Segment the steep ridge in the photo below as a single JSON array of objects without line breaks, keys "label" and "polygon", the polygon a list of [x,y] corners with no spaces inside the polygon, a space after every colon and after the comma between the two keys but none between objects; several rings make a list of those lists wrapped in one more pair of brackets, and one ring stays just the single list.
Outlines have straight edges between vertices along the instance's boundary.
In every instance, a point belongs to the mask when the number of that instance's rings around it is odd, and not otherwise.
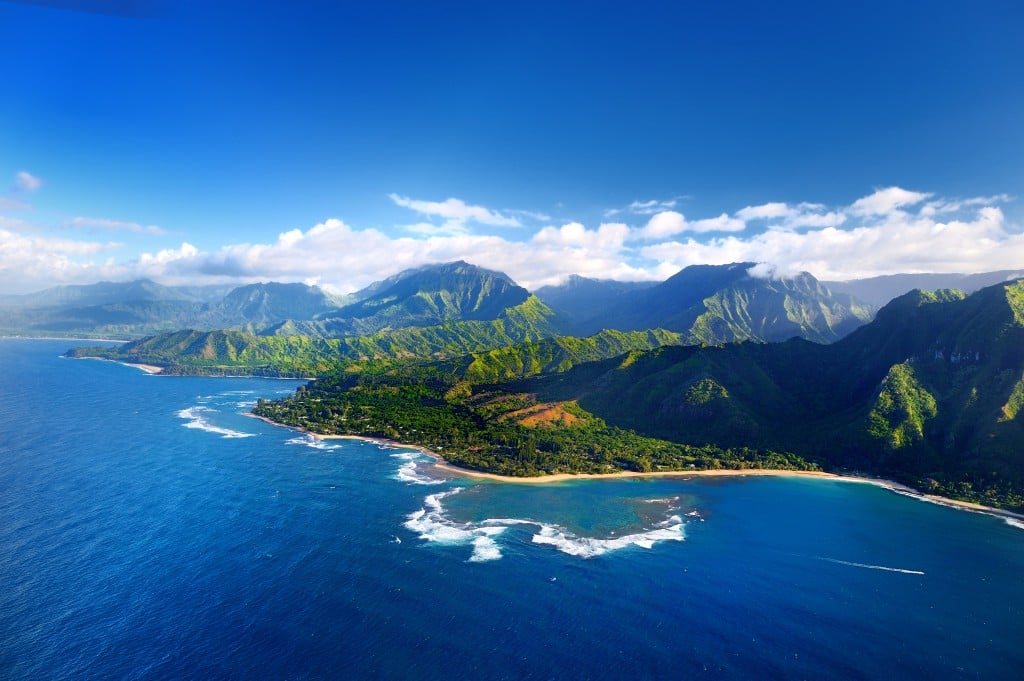
[{"label": "steep ridge", "polygon": [[[609,298],[606,308],[580,321],[580,311],[593,308],[572,303],[572,289],[560,290],[558,298],[567,315],[577,320],[572,328],[576,333],[591,334],[606,328],[628,331],[662,328],[689,336],[693,342],[717,343],[750,340],[773,342],[799,337],[818,342],[833,342],[870,319],[872,310],[849,296],[834,294],[806,272],[790,277],[754,276],[757,271],[755,263],[735,263],[721,266],[690,266],[656,286],[622,290]],[[595,287],[583,290],[589,297]]]},{"label": "steep ridge", "polygon": [[523,304],[531,296],[527,290],[517,285],[506,275],[460,261],[411,270],[359,301],[321,315],[321,325],[326,335],[336,337],[373,334],[378,332],[412,327],[436,326],[446,322],[464,320],[491,320],[500,318],[505,310]]},{"label": "steep ridge", "polygon": [[836,343],[824,346],[797,340],[774,344],[743,343],[721,347],[669,347],[578,367],[566,373],[525,381],[514,389],[536,392],[542,399],[571,400],[613,424],[678,442],[764,447],[790,451],[824,463],[895,475],[963,496],[1002,495],[1024,491],[1024,419],[1018,419],[1024,399],[1024,283],[1020,281],[986,288],[968,297],[957,291],[912,292],[895,300],[879,312],[875,320]]}]

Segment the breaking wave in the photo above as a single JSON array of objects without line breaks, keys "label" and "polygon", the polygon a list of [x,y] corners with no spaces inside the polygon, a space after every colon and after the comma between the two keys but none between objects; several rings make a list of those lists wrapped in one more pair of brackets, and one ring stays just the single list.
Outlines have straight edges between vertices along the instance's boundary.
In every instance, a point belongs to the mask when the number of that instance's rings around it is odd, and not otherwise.
[{"label": "breaking wave", "polygon": [[463,491],[462,486],[427,496],[421,509],[408,515],[404,527],[419,534],[420,539],[447,545],[472,545],[471,563],[501,559],[502,553],[496,538],[511,527],[527,525],[539,528],[532,536],[533,544],[550,545],[567,554],[583,558],[590,558],[632,546],[650,549],[658,541],[681,541],[685,539],[684,520],[675,514],[646,531],[606,539],[577,536],[561,527],[528,519],[506,518],[494,518],[475,523],[454,521],[445,514],[443,499]]},{"label": "breaking wave", "polygon": [[308,447],[319,450],[333,450],[341,448],[341,444],[331,443],[321,438],[317,438],[311,435],[304,435],[286,440],[284,444],[295,445],[299,445]]},{"label": "breaking wave", "polygon": [[201,406],[194,406],[189,408],[181,410],[176,413],[178,417],[188,421],[183,425],[187,428],[196,429],[221,435],[224,438],[242,438],[255,436],[253,433],[247,433],[217,426],[210,423],[202,416],[203,412],[213,412],[216,410]]},{"label": "breaking wave", "polygon": [[424,501],[424,507],[408,515],[404,527],[419,534],[421,539],[448,545],[472,545],[473,550],[469,560],[473,562],[485,562],[502,558],[501,550],[493,538],[505,531],[506,526],[475,525],[471,523],[456,523],[445,516],[442,501],[445,497],[461,492],[463,488],[458,487],[447,491],[427,496]]},{"label": "breaking wave", "polygon": [[606,539],[580,537],[552,525],[541,525],[541,530],[531,538],[534,543],[550,545],[567,554],[586,558],[590,558],[612,551],[632,546],[651,549],[657,541],[681,541],[685,539],[684,522],[680,516],[674,515],[657,524],[652,530]]},{"label": "breaking wave", "polygon": [[426,476],[419,472],[418,465],[422,460],[422,455],[414,452],[401,452],[391,455],[391,457],[404,461],[396,471],[395,478],[400,481],[412,484],[429,485],[434,485],[443,483],[446,481]]}]

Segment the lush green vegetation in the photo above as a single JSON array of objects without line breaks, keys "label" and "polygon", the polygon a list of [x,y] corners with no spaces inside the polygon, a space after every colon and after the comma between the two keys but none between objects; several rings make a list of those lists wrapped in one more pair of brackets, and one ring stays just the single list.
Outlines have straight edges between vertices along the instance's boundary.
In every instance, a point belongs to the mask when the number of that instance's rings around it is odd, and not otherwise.
[{"label": "lush green vegetation", "polygon": [[1017,282],[980,291],[969,297],[950,291],[908,294],[881,311],[875,321],[833,345],[819,345],[798,340],[773,344],[742,343],[717,347],[671,347],[580,366],[568,372],[535,378],[515,389],[532,391],[542,400],[574,400],[610,424],[668,440],[730,447],[746,446],[792,452],[836,469],[857,470],[890,477],[940,494],[1018,509],[1024,507],[1024,420],[1019,415],[1024,393],[1024,328],[1013,302],[1024,292],[1024,284]]},{"label": "lush green vegetation", "polygon": [[493,387],[475,386],[424,367],[419,368],[334,376],[313,382],[286,399],[273,402],[261,400],[253,412],[277,422],[328,434],[353,434],[380,437],[427,446],[452,463],[474,469],[516,476],[562,473],[742,468],[814,469],[813,465],[797,456],[743,447],[725,448],[709,445],[695,446],[637,435],[634,431],[616,428],[573,403],[545,403],[528,393],[513,393]]},{"label": "lush green vegetation", "polygon": [[506,310],[501,318],[490,320],[455,321],[432,327],[403,329],[362,337],[332,339],[299,335],[260,335],[239,331],[180,331],[142,339],[113,348],[97,347],[75,348],[68,355],[76,357],[96,357],[161,366],[169,374],[215,375],[219,374],[310,377],[342,370],[356,370],[420,358],[445,359],[528,341],[537,341],[555,333],[550,322],[550,311],[532,295],[522,304]]}]

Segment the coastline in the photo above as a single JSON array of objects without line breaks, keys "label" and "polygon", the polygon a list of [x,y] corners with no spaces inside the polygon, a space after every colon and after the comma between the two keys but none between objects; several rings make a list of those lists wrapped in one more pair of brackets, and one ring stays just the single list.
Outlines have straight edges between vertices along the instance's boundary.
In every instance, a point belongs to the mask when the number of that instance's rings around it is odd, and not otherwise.
[{"label": "coastline", "polygon": [[0,335],[0,340],[35,340],[58,341],[93,342],[105,342],[125,344],[132,341],[122,339],[102,338],[86,338],[50,336],[31,336],[9,335]]},{"label": "coastline", "polygon": [[118,362],[130,367],[136,368],[141,370],[148,374],[159,374],[163,372],[163,367],[152,365],[138,363]]},{"label": "coastline", "polygon": [[825,472],[778,469],[715,469],[641,472],[633,471],[621,471],[610,473],[561,473],[539,476],[517,477],[472,470],[451,464],[437,453],[423,446],[403,443],[383,438],[355,435],[319,434],[304,428],[277,423],[268,418],[248,412],[248,416],[258,419],[276,427],[291,429],[320,440],[339,439],[361,440],[394,447],[416,450],[433,459],[435,469],[463,477],[503,483],[535,485],[553,484],[577,480],[612,480],[616,479],[674,477],[682,478],[707,477],[784,477],[827,480],[877,486],[897,494],[962,511],[973,512],[1000,518],[1007,521],[1015,521],[1024,529],[1024,514],[971,502],[927,494],[906,485],[890,480]]},{"label": "coastline", "polygon": [[99,357],[73,357],[69,359],[94,360],[108,362],[113,362],[125,366],[141,370],[148,374],[153,375],[159,374],[163,372],[164,368],[158,366],[146,364],[126,362]]}]

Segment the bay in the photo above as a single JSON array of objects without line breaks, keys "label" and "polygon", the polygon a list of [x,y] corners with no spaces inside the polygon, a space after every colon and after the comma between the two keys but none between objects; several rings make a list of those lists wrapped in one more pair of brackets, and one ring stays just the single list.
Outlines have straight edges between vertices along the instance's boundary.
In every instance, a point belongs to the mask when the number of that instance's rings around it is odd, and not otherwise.
[{"label": "bay", "polygon": [[673,678],[1017,678],[1024,667],[1024,531],[998,518],[931,505],[864,484],[790,478],[675,478],[575,481],[537,487],[442,476],[420,452],[355,440],[320,441],[246,416],[256,398],[289,394],[298,382],[257,379],[160,377],[110,362],[62,359],[68,341],[0,339],[0,675],[4,678],[422,678],[426,679]]}]

